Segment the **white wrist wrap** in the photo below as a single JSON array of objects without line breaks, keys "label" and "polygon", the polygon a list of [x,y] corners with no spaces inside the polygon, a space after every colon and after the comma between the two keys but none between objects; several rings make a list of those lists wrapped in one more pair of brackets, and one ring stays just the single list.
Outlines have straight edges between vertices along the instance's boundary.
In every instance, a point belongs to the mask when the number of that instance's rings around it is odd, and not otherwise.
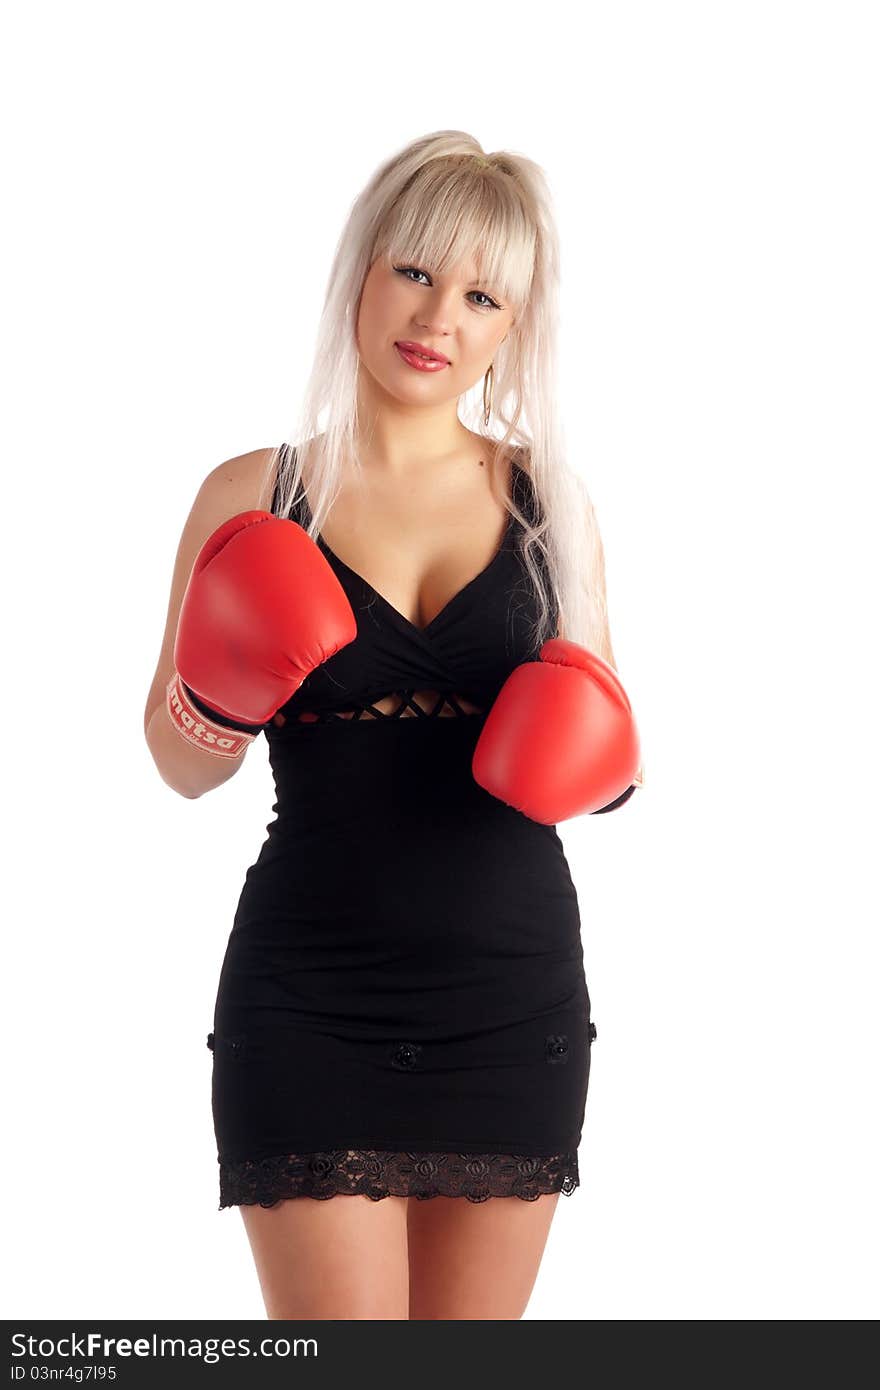
[{"label": "white wrist wrap", "polygon": [[166,686],[166,704],[170,718],[177,732],[190,743],[218,756],[232,758],[239,756],[254,739],[256,734],[229,728],[212,721],[194,706],[176,670]]}]

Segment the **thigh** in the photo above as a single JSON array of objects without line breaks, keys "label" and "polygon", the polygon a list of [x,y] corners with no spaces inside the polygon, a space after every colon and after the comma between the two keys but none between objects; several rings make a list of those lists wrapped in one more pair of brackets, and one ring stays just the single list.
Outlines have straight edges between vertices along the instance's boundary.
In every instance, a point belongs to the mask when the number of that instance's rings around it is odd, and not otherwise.
[{"label": "thigh", "polygon": [[325,1200],[308,1197],[290,1198],[268,1209],[255,1204],[240,1207],[256,1267],[268,1319],[408,1319],[408,1287],[406,1197],[389,1197],[376,1201],[364,1196],[341,1194]]},{"label": "thigh", "polygon": [[408,1231],[410,1286],[410,1319],[517,1319],[522,1316],[533,1288],[559,1195],[551,1192],[530,1201],[515,1197],[496,1197],[477,1204],[460,1197],[437,1197],[424,1201],[409,1200]]}]

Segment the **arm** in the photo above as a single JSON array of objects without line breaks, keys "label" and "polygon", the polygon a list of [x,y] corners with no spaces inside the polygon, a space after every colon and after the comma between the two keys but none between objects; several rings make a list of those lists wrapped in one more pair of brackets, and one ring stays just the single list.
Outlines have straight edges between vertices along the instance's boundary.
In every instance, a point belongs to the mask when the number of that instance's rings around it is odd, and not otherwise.
[{"label": "arm", "polygon": [[[604,546],[592,506],[590,503],[587,509],[587,528],[590,541],[596,548],[596,571],[601,599],[602,610],[606,615],[603,628],[596,651],[616,672],[617,666],[613,650],[607,613],[607,596]],[[620,796],[590,814],[602,814],[616,810],[627,802],[635,790],[644,786],[643,769],[641,764],[632,783]]]},{"label": "arm", "polygon": [[[619,796],[609,803],[599,808],[590,814],[601,814],[617,810],[627,802],[637,788],[642,788],[644,784],[643,771],[644,766],[640,765],[630,786]],[[606,620],[603,638],[599,647],[599,653],[615,671],[617,670],[610,639],[610,634]]]},{"label": "arm", "polygon": [[472,761],[473,778],[487,792],[540,823],[551,824],[578,815],[610,812],[625,804],[642,780],[639,738],[630,702],[615,668],[606,611],[604,553],[592,506],[587,498],[587,589],[591,608],[602,615],[601,631],[592,633],[593,650],[560,635],[543,642],[537,659],[514,668],[496,697],[478,738]]},{"label": "arm", "polygon": [[263,449],[230,459],[213,470],[202,483],[183,529],[176,557],[160,655],[146,702],[144,714],[144,732],[148,747],[161,777],[172,789],[188,799],[194,799],[228,780],[241,768],[245,753],[236,758],[218,758],[182,739],[172,723],[167,709],[166,688],[175,670],[173,652],[181,605],[195,559],[207,538],[228,519],[246,510],[267,506],[265,472],[270,450]]}]

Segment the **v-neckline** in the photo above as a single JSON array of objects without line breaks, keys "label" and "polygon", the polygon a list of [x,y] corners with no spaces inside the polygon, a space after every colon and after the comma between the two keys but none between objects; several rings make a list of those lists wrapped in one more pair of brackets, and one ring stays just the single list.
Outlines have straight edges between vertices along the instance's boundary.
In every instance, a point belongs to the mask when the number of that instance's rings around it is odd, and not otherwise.
[{"label": "v-neckline", "polygon": [[[428,635],[455,604],[492,571],[506,549],[516,518],[508,511],[507,521],[501,542],[489,562],[470,580],[451,597],[427,624],[421,627],[414,623],[402,613],[367,579],[338,556],[326,542],[321,533],[316,534],[316,542],[325,554],[361,583],[381,604],[409,630],[422,637]],[[511,465],[511,486],[515,486],[515,474],[522,467],[513,459]],[[310,520],[312,512],[304,493],[303,498]]]}]

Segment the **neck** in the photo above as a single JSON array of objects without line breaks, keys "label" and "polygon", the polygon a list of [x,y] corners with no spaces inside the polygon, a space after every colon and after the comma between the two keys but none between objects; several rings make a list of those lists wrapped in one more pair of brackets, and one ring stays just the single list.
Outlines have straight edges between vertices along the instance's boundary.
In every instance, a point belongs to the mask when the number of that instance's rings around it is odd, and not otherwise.
[{"label": "neck", "polygon": [[459,420],[456,401],[440,403],[436,406],[409,406],[383,394],[380,398],[366,386],[361,388],[358,406],[359,426],[356,445],[359,460],[366,470],[391,476],[408,476],[471,456],[475,446],[474,437]]}]

